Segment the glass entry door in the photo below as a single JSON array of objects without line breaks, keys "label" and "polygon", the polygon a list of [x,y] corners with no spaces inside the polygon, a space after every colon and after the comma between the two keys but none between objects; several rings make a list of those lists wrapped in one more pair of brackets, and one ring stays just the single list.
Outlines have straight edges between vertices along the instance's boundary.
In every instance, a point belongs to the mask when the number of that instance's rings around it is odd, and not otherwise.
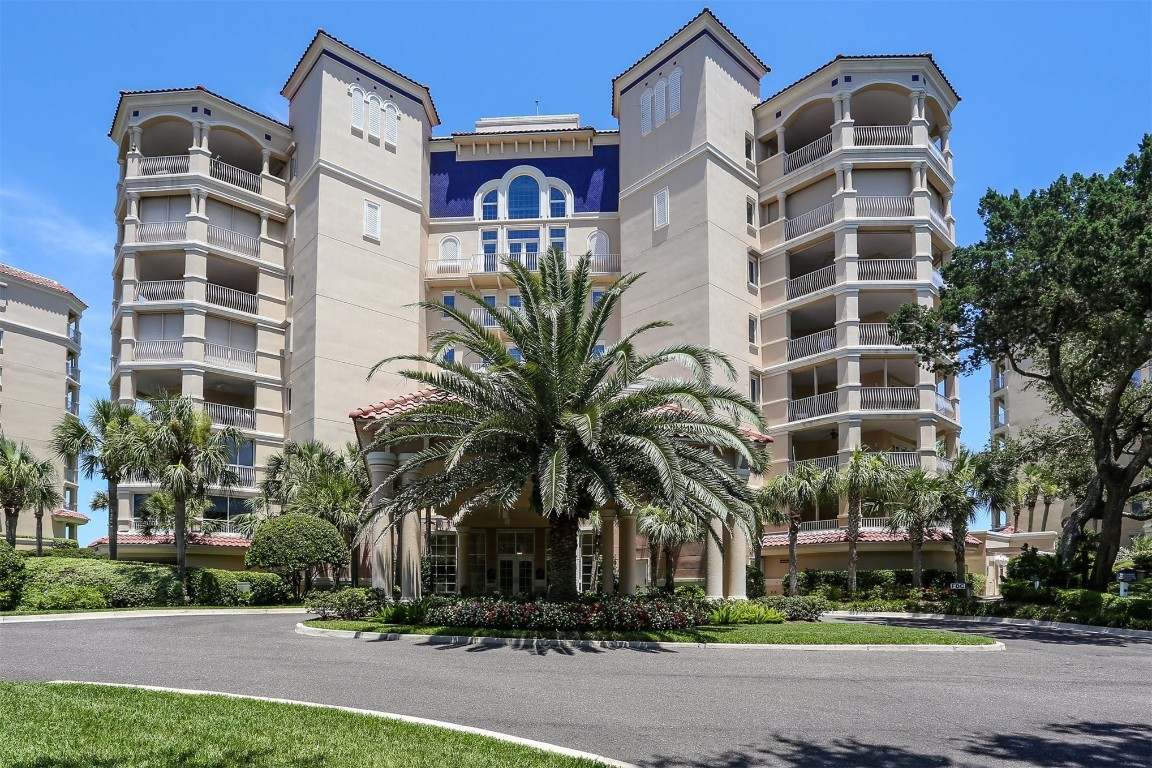
[{"label": "glass entry door", "polygon": [[534,535],[532,531],[498,532],[498,586],[501,593],[511,595],[532,593],[534,576]]}]

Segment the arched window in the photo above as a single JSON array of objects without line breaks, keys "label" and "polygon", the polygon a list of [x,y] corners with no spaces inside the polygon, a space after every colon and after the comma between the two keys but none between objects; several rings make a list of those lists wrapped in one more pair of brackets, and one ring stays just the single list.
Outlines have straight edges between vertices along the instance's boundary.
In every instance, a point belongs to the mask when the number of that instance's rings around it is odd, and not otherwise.
[{"label": "arched window", "polygon": [[367,132],[370,137],[379,138],[381,129],[381,113],[383,106],[382,102],[376,94],[368,94],[366,103],[367,109]]},{"label": "arched window", "polygon": [[444,238],[440,241],[439,260],[443,262],[453,262],[459,260],[460,246],[459,240],[455,237],[450,236]]},{"label": "arched window", "polygon": [[666,119],[667,85],[667,81],[662,79],[657,84],[655,88],[654,113],[654,122],[656,126],[663,124]]},{"label": "arched window", "polygon": [[351,125],[353,129],[364,130],[365,108],[365,91],[359,86],[354,84],[350,86],[349,91],[351,106]]},{"label": "arched window", "polygon": [[498,216],[498,195],[497,190],[493,189],[484,195],[482,199],[482,220],[496,220]]},{"label": "arched window", "polygon": [[667,97],[668,113],[669,118],[681,113],[681,84],[682,70],[677,67],[671,74],[668,81],[668,93]]},{"label": "arched window", "polygon": [[398,144],[398,133],[399,111],[395,104],[389,101],[384,104],[384,120],[383,133],[385,142],[394,146]]},{"label": "arched window", "polygon": [[508,185],[508,219],[532,219],[540,217],[540,188],[536,180],[530,176],[523,175],[516,178]]},{"label": "arched window", "polygon": [[598,230],[591,233],[588,237],[588,251],[595,257],[600,257],[607,256],[609,251],[609,239],[607,234],[602,231]]},{"label": "arched window", "polygon": [[550,190],[550,216],[553,218],[564,218],[567,214],[567,210],[566,197],[563,190],[553,186]]},{"label": "arched window", "polygon": [[642,134],[645,135],[652,130],[653,91],[648,89],[642,94],[640,107],[641,114],[640,118]]}]

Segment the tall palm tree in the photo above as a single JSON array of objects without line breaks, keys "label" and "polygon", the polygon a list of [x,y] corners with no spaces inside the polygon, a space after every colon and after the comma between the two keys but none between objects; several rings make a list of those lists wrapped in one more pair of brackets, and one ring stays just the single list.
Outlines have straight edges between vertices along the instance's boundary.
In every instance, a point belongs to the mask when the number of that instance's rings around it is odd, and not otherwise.
[{"label": "tall palm tree", "polygon": [[130,463],[135,466],[142,466],[147,479],[159,485],[159,489],[170,494],[173,501],[173,522],[178,578],[186,582],[187,509],[189,504],[208,497],[210,488],[228,489],[238,481],[235,471],[230,468],[233,450],[243,439],[242,433],[234,427],[221,427],[214,429],[206,410],[187,396],[163,395],[149,399],[150,407],[146,417],[133,416],[133,435],[129,442]]},{"label": "tall palm tree", "polygon": [[1040,530],[1047,531],[1050,508],[1054,502],[1068,495],[1068,488],[1059,482],[1049,477],[1044,479],[1039,486],[1039,491],[1043,506],[1042,524]]},{"label": "tall palm tree", "polygon": [[[712,383],[713,375],[736,376],[730,361],[719,352],[692,344],[675,344],[644,355],[637,348],[638,339],[666,322],[643,324],[603,350],[599,346],[622,295],[641,275],[625,274],[591,303],[590,256],[583,256],[569,274],[563,254],[553,249],[541,258],[539,276],[513,260],[505,265],[522,299],[522,308],[490,308],[492,329],[473,319],[467,310],[431,300],[417,305],[452,318],[454,326],[430,333],[430,354],[388,358],[372,369],[401,359],[419,365],[401,374],[442,393],[406,412],[383,420],[371,451],[427,441],[427,446],[395,470],[420,478],[401,487],[375,514],[412,514],[422,509],[455,507],[457,520],[478,507],[510,508],[520,501],[549,525],[549,595],[567,600],[577,596],[576,555],[579,525],[606,503],[635,511],[650,503],[704,523],[710,518],[733,515],[746,532],[753,526],[752,492],[736,470],[733,454],[755,474],[763,470],[763,454],[739,424],[762,425],[758,411],[740,391]],[[471,359],[487,361],[487,371],[475,371],[458,360],[465,351]],[[659,368],[686,371],[686,378],[658,378],[654,372]],[[463,290],[459,294],[485,308],[483,297]]]},{"label": "tall palm tree", "polygon": [[[308,450],[307,454],[311,457],[306,470],[296,474],[290,493],[286,494],[284,512],[313,514],[327,520],[339,529],[352,552],[350,577],[354,586],[359,582],[359,546],[357,540],[365,518],[365,504],[370,488],[366,469],[357,447],[348,443],[343,453],[339,453],[317,442],[325,451]],[[333,572],[334,580],[338,580],[339,572]]]},{"label": "tall palm tree", "polygon": [[281,452],[274,454],[267,459],[263,476],[259,486],[260,494],[250,500],[249,506],[253,511],[265,516],[274,513],[277,506],[283,511],[301,486],[312,474],[339,464],[341,459],[340,454],[328,445],[316,440],[301,441],[286,441]]},{"label": "tall palm tree", "polygon": [[66,414],[53,430],[51,444],[52,450],[60,457],[77,457],[84,476],[90,480],[98,474],[107,483],[106,498],[114,501],[111,505],[106,505],[108,516],[108,547],[110,559],[117,560],[118,510],[115,503],[119,483],[132,471],[142,469],[129,463],[126,442],[131,433],[131,419],[136,413],[134,404],[125,405],[109,399],[99,399],[92,403],[87,422],[71,414]]},{"label": "tall palm tree", "polygon": [[1018,525],[1019,508],[1017,504],[1018,492],[1018,469],[1021,461],[1019,446],[1014,443],[1004,444],[998,441],[992,441],[984,450],[972,455],[973,469],[973,481],[982,496],[993,510],[1005,512],[1012,508],[1016,513],[1014,526]]},{"label": "tall palm tree", "polygon": [[950,525],[953,542],[956,581],[963,582],[966,576],[965,545],[970,525],[975,519],[978,509],[989,501],[977,480],[978,462],[975,455],[968,449],[961,446],[950,470],[941,477],[939,491],[943,520]]},{"label": "tall palm tree", "polygon": [[835,470],[821,470],[809,463],[799,462],[786,474],[775,477],[761,488],[758,495],[759,507],[766,523],[777,525],[788,524],[788,557],[787,594],[793,595],[797,594],[797,544],[802,512],[805,508],[814,507],[818,509],[820,504],[832,501],[836,495]]},{"label": "tall palm tree", "polygon": [[1042,468],[1035,464],[1030,463],[1024,466],[1019,480],[1021,503],[1028,508],[1028,531],[1034,531],[1034,515],[1036,507],[1040,499],[1041,489],[1044,479],[1044,473]]},{"label": "tall palm tree", "polygon": [[919,590],[922,586],[923,563],[922,548],[928,531],[944,522],[941,504],[941,479],[919,467],[901,474],[897,498],[890,506],[889,527],[893,532],[904,531],[909,537],[913,555],[912,587]]},{"label": "tall palm tree", "polygon": [[665,591],[671,592],[674,586],[675,558],[680,547],[691,542],[701,541],[707,533],[700,527],[698,520],[691,516],[681,516],[661,507],[649,505],[639,511],[637,527],[639,532],[647,537],[650,550],[650,583],[654,585],[658,582],[660,556],[663,555],[665,570]]},{"label": "tall palm tree", "polygon": [[5,521],[5,538],[10,546],[15,547],[17,526],[20,513],[27,508],[34,508],[37,520],[36,533],[37,555],[42,555],[42,517],[45,508],[59,505],[61,498],[60,491],[56,488],[57,478],[55,467],[50,461],[37,459],[27,444],[17,443],[0,433],[0,504],[3,508]]},{"label": "tall palm tree", "polygon": [[861,447],[854,450],[836,478],[837,495],[846,499],[848,511],[847,541],[848,545],[848,590],[853,596],[856,591],[859,535],[863,505],[868,501],[887,501],[893,497],[897,488],[900,470],[889,462],[884,453],[870,453]]}]

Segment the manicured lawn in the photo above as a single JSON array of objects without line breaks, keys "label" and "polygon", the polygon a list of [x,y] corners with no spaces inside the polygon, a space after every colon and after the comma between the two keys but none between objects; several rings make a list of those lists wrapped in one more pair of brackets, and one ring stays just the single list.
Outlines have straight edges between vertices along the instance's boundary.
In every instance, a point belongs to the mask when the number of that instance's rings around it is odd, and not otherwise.
[{"label": "manicured lawn", "polygon": [[680,631],[616,632],[588,632],[532,631],[501,629],[482,629],[384,624],[368,621],[314,621],[305,622],[307,626],[330,629],[409,634],[528,638],[651,641],[672,642],[811,644],[894,644],[983,645],[995,642],[992,638],[955,632],[862,624],[826,622],[701,627]]},{"label": "manicured lawn", "polygon": [[480,736],[341,711],[213,696],[190,695],[85,685],[55,685],[40,683],[0,683],[0,765],[15,768],[79,768],[121,766],[135,768],[222,768],[226,766],[259,766],[263,768],[362,768],[366,766],[420,766],[518,768],[529,765],[550,768],[590,768],[603,764],[570,758]]},{"label": "manicured lawn", "polygon": [[160,611],[183,610],[219,610],[252,609],[252,610],[302,608],[304,604],[290,604],[259,606],[209,606],[188,604],[186,605],[162,606],[148,606],[116,607],[92,609],[38,610],[22,610],[0,611],[0,616],[48,615],[78,613],[125,612],[130,611]]}]

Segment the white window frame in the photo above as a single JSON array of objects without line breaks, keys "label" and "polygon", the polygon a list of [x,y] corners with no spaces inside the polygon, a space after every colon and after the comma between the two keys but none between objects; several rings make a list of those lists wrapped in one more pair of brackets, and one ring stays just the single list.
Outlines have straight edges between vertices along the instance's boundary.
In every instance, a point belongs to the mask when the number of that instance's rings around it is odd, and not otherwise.
[{"label": "white window frame", "polygon": [[366,96],[365,103],[367,134],[370,137],[379,139],[381,135],[381,113],[383,109],[383,103],[379,96],[375,93],[371,93]]},{"label": "white window frame", "polygon": [[758,256],[749,255],[748,259],[749,269],[749,277],[754,279],[749,280],[749,285],[758,286],[760,277],[760,261]]},{"label": "white window frame", "polygon": [[662,125],[667,119],[667,99],[668,85],[666,80],[662,79],[657,82],[654,91],[653,122],[655,127]]},{"label": "white window frame", "polygon": [[758,317],[754,315],[748,315],[748,344],[758,344],[760,335],[760,321]]},{"label": "white window frame", "polygon": [[[588,235],[587,242],[587,251],[594,256],[607,256],[610,252],[610,238],[608,234],[602,230],[596,230]],[[599,253],[597,249],[597,243],[603,243],[603,249]]]},{"label": "white window frame", "polygon": [[365,129],[365,116],[367,104],[367,94],[360,85],[354,83],[349,86],[348,92],[350,97],[350,120],[351,128],[363,132]]},{"label": "white window frame", "polygon": [[678,115],[681,110],[681,82],[683,71],[677,66],[669,76],[668,81],[668,94],[667,98],[668,110],[668,118],[670,119]]},{"label": "white window frame", "polygon": [[[380,242],[381,238],[381,227],[380,216],[381,208],[380,204],[366,199],[364,201],[364,237]],[[370,225],[370,212],[374,212],[375,216],[375,223],[374,232]]]},{"label": "white window frame", "polygon": [[653,103],[654,93],[652,89],[648,88],[642,94],[640,100],[640,123],[642,136],[648,135],[653,129]]},{"label": "white window frame", "polygon": [[[571,186],[561,179],[548,176],[534,166],[525,164],[517,166],[507,171],[501,178],[487,182],[478,189],[474,198],[474,207],[473,216],[476,221],[497,221],[528,222],[556,220],[550,216],[551,208],[551,191],[553,187],[559,189],[565,196],[566,218],[571,217],[574,211],[574,192]],[[509,219],[507,202],[509,184],[518,177],[527,175],[533,178],[538,183],[540,196],[539,209],[540,216],[535,219]],[[483,218],[483,198],[494,189],[497,191],[497,216],[495,220]]]},{"label": "white window frame", "polygon": [[[654,231],[668,226],[670,222],[670,191],[668,186],[654,193],[653,200],[653,227]],[[664,215],[662,221],[660,215],[660,211],[661,199],[663,202],[663,209]]]},{"label": "white window frame", "polygon": [[385,100],[383,106],[383,139],[386,145],[396,147],[398,144],[398,138],[400,114],[399,109],[395,103],[389,100]]}]

